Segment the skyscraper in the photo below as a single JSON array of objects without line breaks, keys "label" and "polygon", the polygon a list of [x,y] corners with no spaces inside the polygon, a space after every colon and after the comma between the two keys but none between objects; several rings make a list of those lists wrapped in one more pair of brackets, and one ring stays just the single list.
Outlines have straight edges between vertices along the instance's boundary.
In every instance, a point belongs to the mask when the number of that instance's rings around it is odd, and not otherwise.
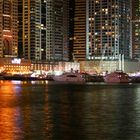
[{"label": "skyscraper", "polygon": [[55,60],[68,60],[68,1],[66,0],[53,0],[49,1],[41,0],[40,1],[34,0],[20,0],[20,5],[22,2],[22,10],[19,9],[20,14],[21,12],[22,18],[22,22],[18,21],[20,22],[20,26],[22,29],[19,34],[22,36],[22,40],[23,41],[19,40],[19,43],[23,42],[22,43],[23,53],[23,57],[28,59],[35,60],[50,60],[48,61]]},{"label": "skyscraper", "polygon": [[23,6],[22,8],[23,5],[21,0],[18,0],[18,57],[23,57],[23,44],[22,40],[23,36],[23,16],[22,18],[23,12]]},{"label": "skyscraper", "polygon": [[74,46],[74,55],[78,60],[93,59],[118,59],[120,55],[120,54],[124,54],[125,59],[129,59],[130,57],[130,52],[131,46],[130,42],[131,34],[130,27],[131,5],[130,0],[127,1],[125,0],[77,0],[75,2],[75,12],[76,10],[75,15],[74,39],[75,37]]},{"label": "skyscraper", "polygon": [[15,57],[17,56],[18,40],[18,25],[17,21],[18,17],[17,12],[18,14],[17,3],[18,5],[17,0],[1,0],[0,3],[0,57]]},{"label": "skyscraper", "polygon": [[73,49],[73,38],[74,34],[73,36],[74,33],[74,29],[73,31],[74,27],[74,9],[75,5],[74,7],[75,3],[75,0],[69,0],[69,51],[70,61],[74,60],[73,59],[73,51],[72,53]]},{"label": "skyscraper", "polygon": [[140,59],[140,1],[138,0],[132,0],[132,57],[136,59]]},{"label": "skyscraper", "polygon": [[75,0],[75,4],[74,17],[74,35],[73,40],[74,38],[73,43],[73,59],[76,60],[85,60],[86,58],[86,18],[87,18],[86,14],[86,10],[88,10],[88,8],[86,6],[86,0]]},{"label": "skyscraper", "polygon": [[46,23],[47,27],[46,31],[47,41],[46,47],[47,46],[46,54],[46,58],[49,60],[66,60],[66,62],[69,58],[69,55],[68,50],[69,52],[68,44],[69,40],[68,39],[68,26],[69,28],[68,21],[68,4],[68,0],[54,0],[50,1],[47,1],[46,4],[47,8],[46,13]]}]

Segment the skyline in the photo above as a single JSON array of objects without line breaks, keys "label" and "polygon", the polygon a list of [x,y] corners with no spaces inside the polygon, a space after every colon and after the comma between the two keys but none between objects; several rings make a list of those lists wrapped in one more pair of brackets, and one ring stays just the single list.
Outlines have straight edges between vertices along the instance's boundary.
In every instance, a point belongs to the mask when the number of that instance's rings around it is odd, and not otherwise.
[{"label": "skyline", "polygon": [[[122,2],[111,0],[102,1],[85,0],[61,1],[57,0],[51,1],[40,1],[36,2],[35,0],[13,1],[9,2],[9,0],[4,0],[0,2],[1,8],[0,10],[3,11],[9,7],[9,9],[14,8],[13,12],[15,13],[16,17],[9,20],[10,24],[12,28],[16,28],[15,32],[13,29],[9,29],[9,33],[11,32],[12,39],[18,40],[18,44],[12,43],[14,45],[13,50],[15,56],[22,57],[26,59],[37,60],[53,60],[57,61],[61,60],[65,61],[74,60],[78,61],[83,60],[110,59],[118,59],[120,54],[124,54],[125,59],[130,59],[134,58],[139,59],[140,55],[140,52],[138,40],[140,37],[139,28],[140,27],[136,25],[139,24],[138,17],[139,12],[138,9],[139,2],[135,0],[133,4],[128,1],[123,0]],[[9,38],[4,39],[5,28],[4,30],[5,23],[8,23],[8,17],[3,13],[3,17],[1,17],[1,21],[3,34],[1,38],[1,57],[8,57],[8,55],[4,55],[4,49],[9,47],[2,47],[6,42],[10,46],[10,42]],[[14,7],[18,5],[18,13]],[[14,20],[18,18],[18,23]],[[14,16],[9,15],[10,18]],[[10,47],[9,51],[13,47]],[[17,30],[18,32],[18,37],[17,34]]]}]

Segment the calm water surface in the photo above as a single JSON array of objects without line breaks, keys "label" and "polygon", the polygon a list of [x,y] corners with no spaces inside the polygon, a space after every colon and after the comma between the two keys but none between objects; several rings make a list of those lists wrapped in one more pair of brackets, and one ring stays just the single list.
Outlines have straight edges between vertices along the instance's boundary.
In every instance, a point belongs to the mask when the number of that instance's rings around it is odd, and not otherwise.
[{"label": "calm water surface", "polygon": [[53,82],[38,81],[32,82],[8,81],[0,81],[0,140],[140,140],[140,84],[110,84],[98,83],[76,84],[60,84]]}]

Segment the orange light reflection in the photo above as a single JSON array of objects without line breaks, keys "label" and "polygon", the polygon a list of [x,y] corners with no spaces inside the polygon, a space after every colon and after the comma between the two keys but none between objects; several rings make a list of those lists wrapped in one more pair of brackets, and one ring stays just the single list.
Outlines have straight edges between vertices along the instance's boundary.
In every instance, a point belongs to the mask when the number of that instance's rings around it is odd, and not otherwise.
[{"label": "orange light reflection", "polygon": [[15,136],[17,137],[16,138],[16,139],[20,137],[22,136],[20,135],[17,136],[15,135],[16,134],[16,133],[21,134],[21,128],[16,124],[19,124],[15,122],[15,120],[16,122],[15,117],[17,117],[18,113],[16,109],[17,108],[1,108],[0,113],[0,139],[3,140],[15,140]]},{"label": "orange light reflection", "polygon": [[13,83],[10,81],[0,81],[0,94],[11,94],[15,92],[15,89]]}]

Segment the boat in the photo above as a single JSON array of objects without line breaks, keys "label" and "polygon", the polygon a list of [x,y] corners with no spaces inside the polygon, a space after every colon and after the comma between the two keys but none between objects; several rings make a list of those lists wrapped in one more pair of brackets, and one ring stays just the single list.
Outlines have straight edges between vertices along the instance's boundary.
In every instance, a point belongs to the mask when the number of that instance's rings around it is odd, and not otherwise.
[{"label": "boat", "polygon": [[86,82],[86,79],[84,74],[71,72],[66,72],[60,75],[57,75],[53,76],[53,80],[56,81],[69,83],[73,82],[71,83],[76,82],[83,82],[81,83]]},{"label": "boat", "polygon": [[124,73],[126,72],[120,71],[116,71],[112,72],[108,74],[107,73],[104,77],[104,82],[109,83],[126,83],[130,82],[130,80],[128,74]]}]

